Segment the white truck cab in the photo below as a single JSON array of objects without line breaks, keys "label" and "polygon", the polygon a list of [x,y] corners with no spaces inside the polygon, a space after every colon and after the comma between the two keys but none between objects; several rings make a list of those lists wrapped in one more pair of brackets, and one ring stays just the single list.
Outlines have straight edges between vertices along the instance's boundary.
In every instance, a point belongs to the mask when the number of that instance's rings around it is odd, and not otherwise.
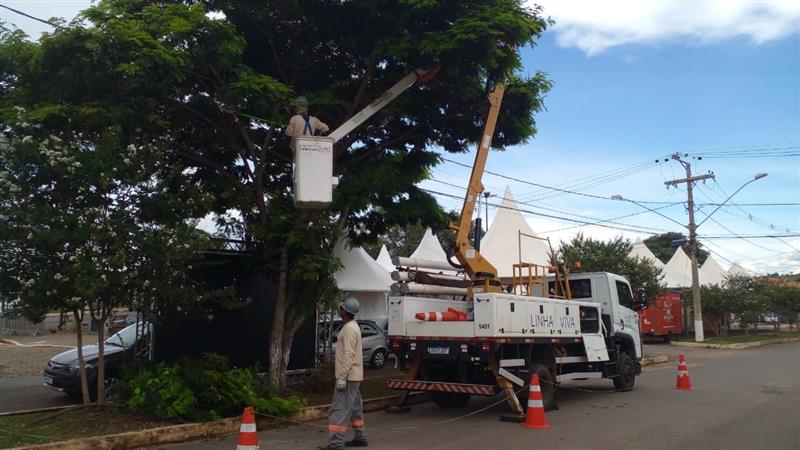
[{"label": "white truck cab", "polygon": [[[592,272],[588,273],[569,274],[569,285],[573,300],[600,304],[602,308],[603,323],[609,334],[629,338],[635,350],[637,360],[642,357],[642,351],[638,315],[634,310],[638,305],[628,280],[621,276],[606,272]],[[548,281],[552,285],[553,279],[549,276]]]}]

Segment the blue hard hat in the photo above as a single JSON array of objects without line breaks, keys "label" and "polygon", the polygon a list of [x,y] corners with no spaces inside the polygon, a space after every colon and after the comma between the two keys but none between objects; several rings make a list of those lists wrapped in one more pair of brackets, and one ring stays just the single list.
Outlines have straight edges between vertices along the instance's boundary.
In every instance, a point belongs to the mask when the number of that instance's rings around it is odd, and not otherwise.
[{"label": "blue hard hat", "polygon": [[348,298],[344,300],[340,306],[343,310],[355,316],[359,312],[360,308],[359,302],[356,298],[352,297],[348,297]]}]

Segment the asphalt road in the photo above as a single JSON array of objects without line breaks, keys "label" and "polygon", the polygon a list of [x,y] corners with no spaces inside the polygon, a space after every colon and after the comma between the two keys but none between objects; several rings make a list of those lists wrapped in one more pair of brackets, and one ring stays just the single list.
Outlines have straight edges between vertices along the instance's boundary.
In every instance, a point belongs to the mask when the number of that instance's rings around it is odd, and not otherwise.
[{"label": "asphalt road", "polygon": [[[370,435],[370,447],[382,449],[511,449],[544,448],[575,449],[756,449],[775,450],[800,448],[800,343],[794,342],[747,350],[675,349],[686,354],[695,391],[675,391],[676,364],[672,362],[646,368],[632,392],[613,392],[608,380],[572,382],[558,391],[559,410],[547,413],[550,430],[527,430],[518,425],[498,421],[498,416],[506,410],[503,404],[456,421],[452,419],[490,405],[498,399],[473,399],[466,410],[442,409],[431,404],[417,405],[409,414],[395,415],[378,412],[367,414],[366,422]],[[323,421],[259,433],[261,449],[314,449],[325,445],[327,436]],[[236,434],[223,439],[157,447],[167,449],[231,449],[236,447]],[[597,392],[580,392],[566,388],[591,390]]]},{"label": "asphalt road", "polygon": [[60,392],[49,389],[43,386],[43,381],[41,376],[29,376],[25,377],[0,378],[0,412],[7,412],[67,405],[77,403],[67,395]]}]

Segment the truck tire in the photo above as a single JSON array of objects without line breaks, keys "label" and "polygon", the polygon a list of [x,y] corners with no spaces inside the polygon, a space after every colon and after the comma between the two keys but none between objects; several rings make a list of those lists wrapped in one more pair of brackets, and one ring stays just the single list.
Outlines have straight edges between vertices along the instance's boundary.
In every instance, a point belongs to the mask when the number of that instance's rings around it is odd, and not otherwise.
[{"label": "truck tire", "polygon": [[627,352],[620,352],[617,364],[617,376],[612,379],[615,387],[619,391],[628,391],[633,389],[635,381],[635,368],[633,360]]},{"label": "truck tire", "polygon": [[432,391],[430,394],[431,399],[436,406],[454,408],[462,408],[466,406],[471,398],[470,394],[451,393]]},{"label": "truck tire", "polygon": [[[545,411],[558,410],[555,400],[555,381],[547,365],[540,363],[534,363],[531,367],[530,372],[537,374],[542,395],[543,404]],[[528,379],[525,387],[522,391],[518,392],[517,396],[524,411],[528,403],[530,382]]]}]

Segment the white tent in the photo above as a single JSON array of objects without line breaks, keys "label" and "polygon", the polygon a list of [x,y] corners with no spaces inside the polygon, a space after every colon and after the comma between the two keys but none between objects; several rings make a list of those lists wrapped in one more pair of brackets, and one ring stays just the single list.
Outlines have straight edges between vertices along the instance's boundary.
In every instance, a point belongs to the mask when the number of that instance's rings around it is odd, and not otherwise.
[{"label": "white tent", "polygon": [[521,252],[519,232],[535,236],[534,232],[520,211],[511,191],[507,185],[501,204],[486,234],[481,241],[480,253],[485,258],[496,268],[500,277],[513,277],[513,265],[520,262],[533,263],[541,265],[549,265],[549,248],[545,241],[523,236],[521,240]]},{"label": "white tent", "polygon": [[692,278],[691,261],[681,247],[679,247],[667,263],[664,270],[664,277],[663,281],[667,288],[691,287],[692,283]]},{"label": "white tent", "polygon": [[426,260],[447,263],[447,256],[437,237],[432,232],[430,228],[427,228],[420,243],[413,253],[410,256],[410,258]]},{"label": "white tent", "polygon": [[359,247],[348,249],[345,244],[345,239],[340,239],[334,249],[334,255],[343,263],[343,269],[337,271],[334,275],[338,288],[348,296],[356,297],[360,303],[360,310],[358,318],[379,321],[386,318],[388,314],[387,296],[392,282],[389,272],[369,256],[363,248]]},{"label": "white tent", "polygon": [[727,275],[729,278],[734,277],[743,278],[741,277],[748,278],[752,278],[754,274],[737,263],[735,263],[728,269]]},{"label": "white tent", "polygon": [[392,263],[390,255],[385,245],[383,245],[376,259],[377,263],[386,270],[391,273],[392,271],[396,270],[396,266]]},{"label": "white tent", "polygon": [[710,254],[699,270],[699,275],[702,285],[717,285],[721,286],[725,283],[726,272],[716,261]]},{"label": "white tent", "polygon": [[665,264],[658,259],[643,242],[640,238],[637,238],[629,255],[632,258],[637,258],[649,260],[658,268],[663,272],[665,268]]}]

